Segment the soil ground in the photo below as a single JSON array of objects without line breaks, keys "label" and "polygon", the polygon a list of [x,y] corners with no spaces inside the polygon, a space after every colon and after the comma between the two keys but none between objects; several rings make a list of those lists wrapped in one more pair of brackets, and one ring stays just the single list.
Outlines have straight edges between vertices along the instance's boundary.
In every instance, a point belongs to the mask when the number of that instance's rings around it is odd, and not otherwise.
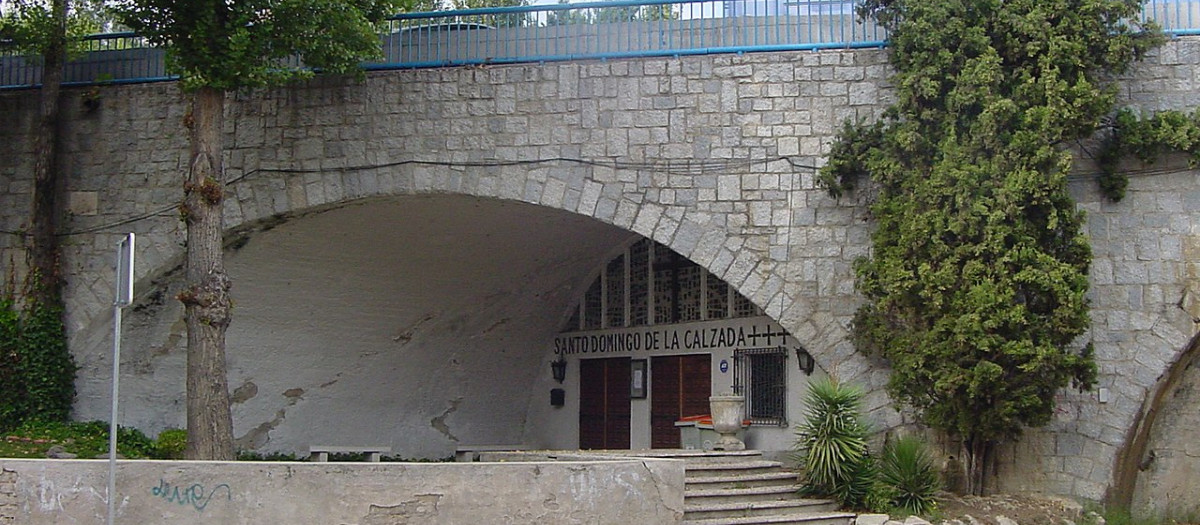
[{"label": "soil ground", "polygon": [[939,499],[939,520],[930,520],[937,524],[947,520],[958,520],[966,524],[972,523],[966,516],[974,518],[979,524],[996,525],[1005,525],[996,519],[1003,516],[1020,525],[1064,525],[1069,523],[1081,525],[1088,522],[1082,519],[1085,512],[1077,502],[1061,498],[1023,495],[996,495],[985,497],[944,494]]},{"label": "soil ground", "polygon": [[[966,525],[984,524],[989,525],[1062,525],[1073,524],[1078,525],[1103,524],[1103,519],[1089,512],[1076,502],[1069,499],[1050,496],[1020,495],[995,495],[986,497],[968,496],[961,496],[945,493],[939,496],[939,507],[937,519],[929,521],[939,524],[949,520],[957,520]],[[1158,525],[1200,525],[1200,522],[1169,520]],[[1002,516],[1012,521],[1003,522],[997,518]],[[1133,521],[1139,524],[1152,522],[1146,521]],[[973,523],[967,516],[975,518]]]}]

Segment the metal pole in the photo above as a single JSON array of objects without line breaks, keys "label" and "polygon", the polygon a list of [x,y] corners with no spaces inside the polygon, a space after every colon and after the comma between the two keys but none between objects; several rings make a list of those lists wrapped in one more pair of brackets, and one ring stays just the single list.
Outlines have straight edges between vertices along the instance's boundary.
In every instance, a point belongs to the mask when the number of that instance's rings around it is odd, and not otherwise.
[{"label": "metal pole", "polygon": [[112,383],[109,446],[109,456],[107,494],[107,525],[114,525],[115,513],[115,470],[117,443],[117,424],[119,380],[119,372],[122,306],[114,306],[113,310],[114,314]]},{"label": "metal pole", "polygon": [[133,293],[133,278],[135,234],[129,233],[118,245],[115,286],[116,290],[113,306],[113,342],[112,381],[107,496],[107,525],[114,525],[116,492],[115,487],[115,475],[117,451],[119,384],[119,379],[122,309],[131,304]]}]

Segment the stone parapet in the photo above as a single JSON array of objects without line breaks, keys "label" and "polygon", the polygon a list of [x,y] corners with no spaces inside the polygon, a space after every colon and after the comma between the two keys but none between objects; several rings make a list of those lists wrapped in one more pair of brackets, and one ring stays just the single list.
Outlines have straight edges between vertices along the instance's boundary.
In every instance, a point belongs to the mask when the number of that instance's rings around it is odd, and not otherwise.
[{"label": "stone parapet", "polygon": [[[683,513],[684,462],[659,458],[592,462],[431,463],[317,463],[117,461],[116,523],[222,523],[226,524],[309,523],[377,524],[392,523],[460,524],[465,523],[587,523],[606,524],[647,523],[679,523]],[[103,523],[107,515],[107,460],[0,460],[0,523],[46,524],[70,522]]]}]

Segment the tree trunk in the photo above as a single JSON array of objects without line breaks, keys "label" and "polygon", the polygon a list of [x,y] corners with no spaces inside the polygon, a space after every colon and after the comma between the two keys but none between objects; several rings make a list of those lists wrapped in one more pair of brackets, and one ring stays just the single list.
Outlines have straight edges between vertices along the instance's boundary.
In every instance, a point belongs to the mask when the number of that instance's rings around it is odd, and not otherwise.
[{"label": "tree trunk", "polygon": [[187,224],[187,287],[178,297],[185,306],[188,339],[187,380],[187,423],[188,439],[185,455],[186,459],[234,460],[231,412],[226,373],[225,335],[230,319],[231,302],[229,296],[230,281],[223,267],[223,215],[222,206],[224,185],[222,143],[224,91],[206,87],[197,90],[193,95],[191,111],[187,120],[191,150],[189,171],[185,185],[185,199],[180,211]]},{"label": "tree trunk", "polygon": [[979,437],[971,436],[965,442],[967,454],[967,493],[978,496],[988,495],[986,483],[988,470],[993,460],[994,442]]},{"label": "tree trunk", "polygon": [[32,199],[30,241],[28,254],[32,281],[27,290],[30,301],[52,307],[61,305],[62,282],[56,236],[59,220],[59,197],[62,188],[57,159],[58,145],[61,83],[64,74],[67,0],[53,0],[50,11],[56,24],[44,54],[44,66],[35,136],[34,181]]}]

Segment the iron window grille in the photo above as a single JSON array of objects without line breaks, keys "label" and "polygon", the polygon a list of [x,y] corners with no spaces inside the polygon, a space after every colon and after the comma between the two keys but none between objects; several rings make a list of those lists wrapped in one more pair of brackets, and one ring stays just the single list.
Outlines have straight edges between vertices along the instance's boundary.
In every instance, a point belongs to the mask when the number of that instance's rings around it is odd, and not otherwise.
[{"label": "iron window grille", "polygon": [[784,346],[738,350],[734,354],[734,376],[733,389],[735,394],[744,396],[746,404],[746,417],[755,425],[765,425],[786,426],[786,387],[787,381],[786,366],[787,350]]}]

